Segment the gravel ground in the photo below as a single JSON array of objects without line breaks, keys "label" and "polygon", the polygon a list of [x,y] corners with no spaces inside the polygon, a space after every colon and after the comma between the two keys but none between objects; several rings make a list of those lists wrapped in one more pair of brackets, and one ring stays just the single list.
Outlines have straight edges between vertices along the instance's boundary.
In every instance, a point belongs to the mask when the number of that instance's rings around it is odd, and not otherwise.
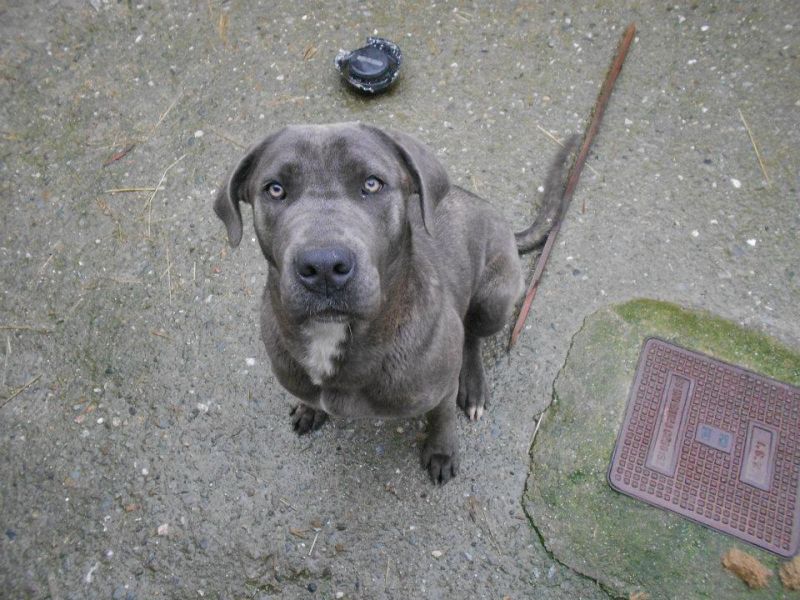
[{"label": "gravel ground", "polygon": [[[574,335],[587,315],[613,302],[643,295],[706,309],[800,347],[799,281],[800,92],[797,9],[793,2],[644,3],[520,2],[329,2],[105,2],[5,2],[0,9],[0,191],[4,200],[0,246],[0,482],[0,596],[11,598],[495,598],[605,598],[614,592],[556,561],[543,546],[522,507],[533,430]],[[495,403],[478,425],[459,419],[463,474],[443,488],[433,488],[418,464],[420,422],[335,422],[300,440],[289,430],[289,396],[273,381],[257,328],[257,309],[266,271],[249,224],[241,248],[231,253],[211,208],[214,190],[246,146],[285,123],[359,120],[412,132],[433,147],[456,183],[480,193],[521,227],[530,220],[555,146],[543,129],[559,138],[583,129],[622,30],[631,20],[640,27],[522,338],[507,359],[500,339],[485,352]],[[391,93],[367,100],[344,88],[331,64],[338,49],[358,47],[373,32],[397,41],[405,52],[403,74]],[[747,127],[763,158],[762,172]]]}]

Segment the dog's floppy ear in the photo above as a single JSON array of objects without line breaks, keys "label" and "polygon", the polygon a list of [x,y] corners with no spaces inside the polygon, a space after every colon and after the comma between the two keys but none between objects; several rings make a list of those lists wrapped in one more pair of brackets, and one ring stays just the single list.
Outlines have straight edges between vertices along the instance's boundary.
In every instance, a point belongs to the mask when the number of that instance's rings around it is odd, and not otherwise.
[{"label": "dog's floppy ear", "polygon": [[219,189],[214,204],[214,211],[226,226],[229,242],[232,247],[238,246],[242,238],[243,230],[240,206],[240,202],[250,202],[249,193],[246,185],[250,175],[257,162],[258,158],[264,149],[270,142],[275,134],[269,136],[251,148],[231,172],[229,176]]},{"label": "dog's floppy ear", "polygon": [[448,192],[450,187],[449,179],[444,167],[434,155],[431,150],[411,136],[403,133],[391,130],[386,131],[373,127],[365,126],[387,140],[394,146],[412,178],[415,192],[419,197],[421,213],[424,227],[429,234],[433,235],[433,217],[435,208]]}]

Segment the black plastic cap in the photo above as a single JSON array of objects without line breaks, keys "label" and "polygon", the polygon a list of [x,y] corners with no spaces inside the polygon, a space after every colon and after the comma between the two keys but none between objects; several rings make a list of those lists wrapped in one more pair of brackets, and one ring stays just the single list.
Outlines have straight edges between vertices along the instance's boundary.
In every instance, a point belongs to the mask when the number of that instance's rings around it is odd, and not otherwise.
[{"label": "black plastic cap", "polygon": [[372,94],[384,91],[396,80],[402,60],[402,54],[398,46],[392,42],[383,38],[371,37],[367,39],[367,45],[351,52],[340,50],[334,61],[336,68],[349,84],[360,91]]},{"label": "black plastic cap", "polygon": [[351,53],[349,63],[349,72],[354,77],[371,81],[380,79],[387,74],[390,68],[390,64],[388,56],[380,49],[372,46],[368,46],[355,51]]}]

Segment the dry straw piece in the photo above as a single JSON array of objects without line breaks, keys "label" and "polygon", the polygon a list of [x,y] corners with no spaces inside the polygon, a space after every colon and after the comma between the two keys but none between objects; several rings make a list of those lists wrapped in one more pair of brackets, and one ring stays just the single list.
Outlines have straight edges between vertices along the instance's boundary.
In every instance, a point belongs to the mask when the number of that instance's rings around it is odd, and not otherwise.
[{"label": "dry straw piece", "polygon": [[800,555],[796,556],[790,561],[782,565],[779,571],[780,578],[785,588],[791,590],[800,590]]}]

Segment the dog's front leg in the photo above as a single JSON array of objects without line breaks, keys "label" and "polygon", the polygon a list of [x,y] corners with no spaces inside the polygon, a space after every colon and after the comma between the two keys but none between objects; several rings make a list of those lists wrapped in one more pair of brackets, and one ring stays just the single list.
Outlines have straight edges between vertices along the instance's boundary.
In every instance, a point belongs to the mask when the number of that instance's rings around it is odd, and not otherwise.
[{"label": "dog's front leg", "polygon": [[447,394],[436,407],[427,413],[428,429],[428,437],[422,452],[422,467],[427,469],[432,481],[439,484],[444,484],[457,474],[459,462],[455,420],[456,420],[456,393],[455,389],[452,394]]},{"label": "dog's front leg", "polygon": [[301,402],[292,408],[291,412],[292,424],[293,430],[299,435],[304,435],[320,428],[328,419],[328,415],[323,411],[319,409],[313,408]]}]

